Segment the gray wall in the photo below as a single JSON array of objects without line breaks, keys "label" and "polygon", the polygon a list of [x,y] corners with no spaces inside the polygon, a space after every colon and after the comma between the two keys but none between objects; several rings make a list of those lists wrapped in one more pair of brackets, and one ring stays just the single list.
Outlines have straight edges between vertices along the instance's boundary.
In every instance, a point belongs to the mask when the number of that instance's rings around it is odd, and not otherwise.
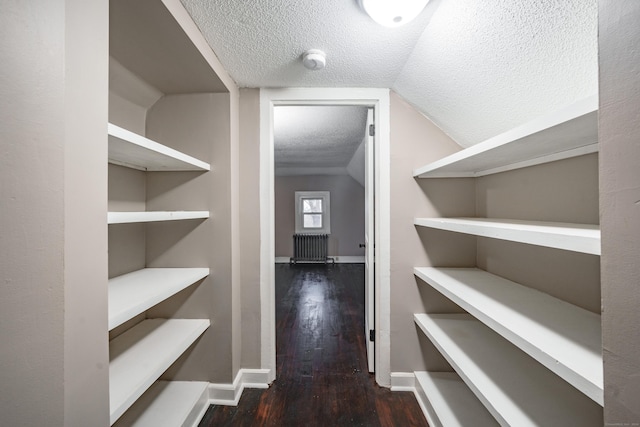
[{"label": "gray wall", "polygon": [[[64,366],[65,426],[107,425],[109,417],[108,394],[108,346],[104,332],[107,328],[107,228],[105,218],[107,203],[107,138],[104,125],[107,119],[108,45],[108,1],[67,0],[66,5],[65,27],[66,39],[65,161],[64,167],[65,183],[65,241],[64,252],[65,274],[65,339]],[[47,395],[38,389],[38,396]]]},{"label": "gray wall", "polygon": [[195,346],[178,360],[162,378],[180,380],[207,380],[211,382],[229,383],[233,381],[232,270],[231,224],[230,145],[229,94],[166,95],[150,109],[147,115],[147,136],[162,143],[171,143],[172,147],[210,163],[212,171],[205,173],[192,172],[180,173],[156,172],[147,174],[147,192],[146,201],[148,210],[182,209],[187,210],[209,210],[211,217],[203,221],[186,221],[148,224],[146,237],[146,262],[149,267],[183,266],[187,267],[210,266],[211,274],[202,283],[176,295],[148,311],[147,317],[211,318],[211,325]]},{"label": "gray wall", "polygon": [[259,183],[260,171],[260,122],[260,108],[259,101],[260,93],[258,89],[241,89],[240,94],[240,115],[242,122],[240,129],[240,183],[239,187],[240,207],[241,281],[242,350],[241,363],[243,368],[255,368],[261,366],[261,336],[260,321],[261,315],[260,292],[260,246],[259,242],[260,230],[260,187]]},{"label": "gray wall", "polygon": [[[598,158],[597,153],[478,178],[476,184],[477,216],[484,217],[594,224],[599,223],[598,170]],[[516,282],[542,291],[599,314],[601,310],[600,291],[600,257],[592,255],[478,237],[477,265],[483,269]]]},{"label": "gray wall", "polygon": [[391,198],[391,281],[391,372],[405,372],[417,370],[449,370],[445,360],[422,333],[414,326],[413,313],[419,312],[456,311],[456,306],[431,288],[417,281],[413,275],[413,267],[418,266],[473,266],[475,262],[475,239],[464,235],[431,230],[418,230],[413,224],[414,217],[473,216],[475,212],[474,184],[472,179],[438,180],[417,180],[412,177],[413,169],[457,151],[461,148],[431,122],[392,91],[390,100],[391,150],[391,180],[390,184]]},{"label": "gray wall", "polygon": [[600,211],[602,238],[602,284],[605,399],[605,423],[609,425],[629,425],[640,423],[640,310],[640,261],[640,164],[640,76],[638,68],[640,61],[640,1],[599,0],[599,33],[600,99],[599,122],[600,156]]},{"label": "gray wall", "polygon": [[[0,87],[2,122],[0,137],[2,148],[0,162],[2,197],[0,221],[2,232],[0,267],[2,274],[2,293],[0,314],[1,334],[0,378],[5,390],[0,403],[3,425],[63,425],[64,409],[64,257],[64,159],[65,151],[64,128],[64,101],[65,91],[64,68],[64,17],[65,1],[51,1],[34,10],[26,4],[14,3],[9,12],[4,9],[0,17],[3,34],[0,46],[2,59],[10,61],[3,66]],[[31,31],[22,24],[37,19],[48,22],[46,26]],[[33,406],[38,394],[50,397]]]},{"label": "gray wall", "polygon": [[3,5],[0,23],[3,33],[0,44],[3,66],[0,72],[1,126],[0,184],[2,201],[0,206],[2,293],[0,300],[0,379],[4,389],[0,403],[0,424],[15,426],[51,425],[60,426],[108,425],[108,349],[102,333],[106,328],[106,141],[105,126],[107,114],[107,28],[108,2],[58,1],[38,2],[37,7],[28,2],[12,2]]},{"label": "gray wall", "polygon": [[275,176],[275,257],[291,257],[293,253],[292,235],[295,234],[295,191],[330,191],[331,227],[331,234],[329,238],[329,256],[364,256],[364,249],[357,246],[364,242],[364,188],[354,179],[348,175],[311,175],[307,176]]}]

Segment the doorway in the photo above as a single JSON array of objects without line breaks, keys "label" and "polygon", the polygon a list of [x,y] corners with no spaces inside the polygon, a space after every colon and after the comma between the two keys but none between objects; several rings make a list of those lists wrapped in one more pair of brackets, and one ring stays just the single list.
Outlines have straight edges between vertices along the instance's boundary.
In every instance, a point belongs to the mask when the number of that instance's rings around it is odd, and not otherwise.
[{"label": "doorway", "polygon": [[261,90],[261,110],[260,201],[261,255],[260,259],[261,295],[261,368],[269,370],[269,381],[274,380],[276,375],[275,318],[275,244],[274,149],[274,107],[284,106],[351,105],[372,108],[377,129],[375,133],[375,169],[376,173],[372,175],[375,183],[373,196],[375,217],[373,227],[376,239],[368,244],[374,248],[375,264],[375,289],[376,299],[373,308],[375,323],[371,334],[372,346],[375,350],[375,370],[377,383],[383,386],[390,386],[389,345],[389,173],[389,91],[385,89],[297,89]]},{"label": "doorway", "polygon": [[372,243],[374,239],[373,179],[374,171],[373,159],[374,137],[373,109],[365,106],[339,105],[290,106],[274,106],[275,216],[275,247],[276,263],[330,262],[334,264],[359,263],[365,265],[363,281],[349,285],[362,287],[363,300],[358,303],[363,309],[362,329],[357,337],[365,346],[367,364],[366,371],[374,372],[374,275],[375,268]]}]

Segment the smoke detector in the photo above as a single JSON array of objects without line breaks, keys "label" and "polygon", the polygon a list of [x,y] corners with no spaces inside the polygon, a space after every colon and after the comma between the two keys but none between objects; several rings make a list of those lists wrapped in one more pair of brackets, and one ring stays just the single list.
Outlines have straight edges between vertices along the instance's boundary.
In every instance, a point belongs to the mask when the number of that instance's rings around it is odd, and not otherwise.
[{"label": "smoke detector", "polygon": [[307,51],[303,54],[302,61],[304,66],[308,69],[313,71],[320,70],[324,68],[326,64],[326,54],[322,50],[312,49]]}]

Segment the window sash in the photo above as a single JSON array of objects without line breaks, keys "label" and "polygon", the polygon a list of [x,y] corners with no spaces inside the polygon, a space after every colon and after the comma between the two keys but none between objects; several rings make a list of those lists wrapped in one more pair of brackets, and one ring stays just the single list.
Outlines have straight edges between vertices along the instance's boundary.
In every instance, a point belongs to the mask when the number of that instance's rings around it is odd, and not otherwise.
[{"label": "window sash", "polygon": [[330,234],[330,192],[326,191],[295,191],[295,233],[325,234]]},{"label": "window sash", "polygon": [[311,213],[323,213],[323,198],[301,198],[302,210],[304,214]]},{"label": "window sash", "polygon": [[319,229],[323,228],[323,215],[320,213],[303,213],[303,228],[308,229]]}]

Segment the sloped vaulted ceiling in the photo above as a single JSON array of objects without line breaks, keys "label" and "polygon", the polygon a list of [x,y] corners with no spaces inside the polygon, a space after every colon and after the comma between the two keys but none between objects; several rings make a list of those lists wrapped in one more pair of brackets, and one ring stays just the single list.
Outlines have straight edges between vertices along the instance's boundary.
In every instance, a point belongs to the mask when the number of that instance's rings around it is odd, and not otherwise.
[{"label": "sloped vaulted ceiling", "polygon": [[393,86],[396,91],[426,114],[462,146],[472,145],[553,110],[597,92],[597,2],[590,0],[537,0],[525,1],[503,0],[443,0],[419,40],[413,52]]},{"label": "sloped vaulted ceiling", "polygon": [[[301,169],[320,174],[347,174],[350,161],[358,150],[365,134],[367,115],[367,108],[360,106],[275,106],[274,111],[274,155],[276,175],[301,174]],[[307,142],[313,140],[312,145]]]},{"label": "sloped vaulted ceiling", "polygon": [[[378,26],[361,11],[356,0],[299,1],[295,0],[259,0],[248,2],[233,0],[182,0],[226,68],[241,87],[389,87],[401,95],[463,146],[470,146],[548,112],[597,92],[597,0],[431,0],[421,15],[408,25],[393,29]],[[312,72],[302,68],[300,54],[310,48],[323,49],[327,54],[327,66],[324,70]]]}]

